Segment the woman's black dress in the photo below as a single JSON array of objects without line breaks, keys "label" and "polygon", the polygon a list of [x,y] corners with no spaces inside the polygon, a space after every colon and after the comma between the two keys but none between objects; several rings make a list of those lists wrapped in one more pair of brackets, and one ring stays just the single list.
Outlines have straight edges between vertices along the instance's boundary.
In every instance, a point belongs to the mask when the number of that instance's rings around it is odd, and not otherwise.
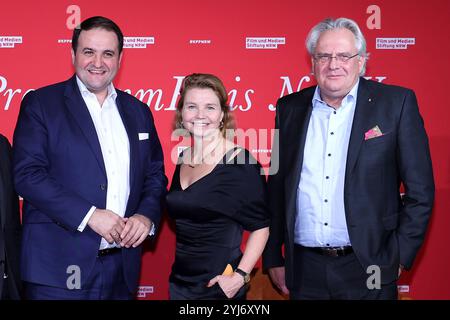
[{"label": "woman's black dress", "polygon": [[[269,218],[267,204],[267,193],[265,176],[260,166],[247,150],[242,149],[235,158],[228,160],[230,156],[234,155],[236,148],[228,151],[221,162],[208,174],[195,182],[183,190],[180,184],[180,164],[176,167],[169,192],[166,198],[170,217],[175,220],[176,228],[176,254],[170,277],[170,299],[227,299],[218,284],[210,288],[206,287],[210,279],[222,273],[228,264],[236,268],[242,256],[240,249],[243,229],[252,231],[269,226]],[[241,299],[245,297],[246,288],[242,287],[234,298]]]}]

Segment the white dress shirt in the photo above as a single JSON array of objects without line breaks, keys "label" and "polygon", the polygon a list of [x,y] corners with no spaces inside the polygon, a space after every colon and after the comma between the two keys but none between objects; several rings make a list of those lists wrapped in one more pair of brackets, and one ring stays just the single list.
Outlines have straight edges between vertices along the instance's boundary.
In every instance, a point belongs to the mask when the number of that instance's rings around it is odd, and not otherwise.
[{"label": "white dress shirt", "polygon": [[[95,95],[87,89],[77,76],[76,80],[82,96],[86,104],[96,130],[100,145],[105,166],[108,181],[107,190],[106,209],[110,210],[122,217],[124,217],[130,191],[130,151],[128,135],[124,126],[116,104],[116,100],[117,94],[111,82],[108,88],[108,94],[101,107]],[[87,214],[78,228],[79,231],[83,231],[89,219],[97,207],[92,207]],[[119,245],[114,243],[110,245],[103,237],[99,249],[103,249],[117,246]]]},{"label": "white dress shirt", "polygon": [[322,101],[319,88],[317,85],[312,102],[313,108],[308,127],[304,150],[304,154],[300,180],[297,192],[297,212],[295,222],[295,243],[308,247],[330,247],[351,245],[347,228],[344,204],[344,182],[348,148],[357,97],[358,81],[348,94],[343,99],[340,107],[336,110]]}]

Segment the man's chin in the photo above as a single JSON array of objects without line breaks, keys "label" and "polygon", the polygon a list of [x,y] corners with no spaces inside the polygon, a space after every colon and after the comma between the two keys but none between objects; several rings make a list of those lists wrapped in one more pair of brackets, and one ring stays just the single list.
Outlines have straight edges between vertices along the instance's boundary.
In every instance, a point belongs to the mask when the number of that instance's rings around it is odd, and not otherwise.
[{"label": "man's chin", "polygon": [[109,84],[101,83],[102,84],[94,83],[89,83],[85,84],[87,88],[90,92],[97,93],[101,92],[107,89],[107,88]]}]

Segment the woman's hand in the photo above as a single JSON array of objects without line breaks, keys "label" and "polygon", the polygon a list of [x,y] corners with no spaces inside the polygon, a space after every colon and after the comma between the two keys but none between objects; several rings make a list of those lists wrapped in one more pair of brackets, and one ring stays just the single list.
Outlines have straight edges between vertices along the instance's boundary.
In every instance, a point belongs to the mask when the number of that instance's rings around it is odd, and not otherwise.
[{"label": "woman's hand", "polygon": [[210,280],[207,286],[207,287],[211,287],[216,284],[218,284],[226,296],[229,299],[234,297],[242,286],[244,285],[244,278],[240,275],[234,272],[232,275],[218,275]]}]

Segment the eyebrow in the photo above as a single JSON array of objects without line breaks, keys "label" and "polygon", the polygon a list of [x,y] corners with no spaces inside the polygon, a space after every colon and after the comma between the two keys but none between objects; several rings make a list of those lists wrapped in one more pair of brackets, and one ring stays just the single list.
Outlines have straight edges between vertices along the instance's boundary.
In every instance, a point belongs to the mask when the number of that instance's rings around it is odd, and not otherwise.
[{"label": "eyebrow", "polygon": [[[84,47],[83,49],[82,47],[82,51],[86,51],[87,50],[95,52],[99,51],[89,47]],[[115,54],[116,52],[115,50],[111,49],[107,49],[101,52],[106,53],[111,53]]]}]

